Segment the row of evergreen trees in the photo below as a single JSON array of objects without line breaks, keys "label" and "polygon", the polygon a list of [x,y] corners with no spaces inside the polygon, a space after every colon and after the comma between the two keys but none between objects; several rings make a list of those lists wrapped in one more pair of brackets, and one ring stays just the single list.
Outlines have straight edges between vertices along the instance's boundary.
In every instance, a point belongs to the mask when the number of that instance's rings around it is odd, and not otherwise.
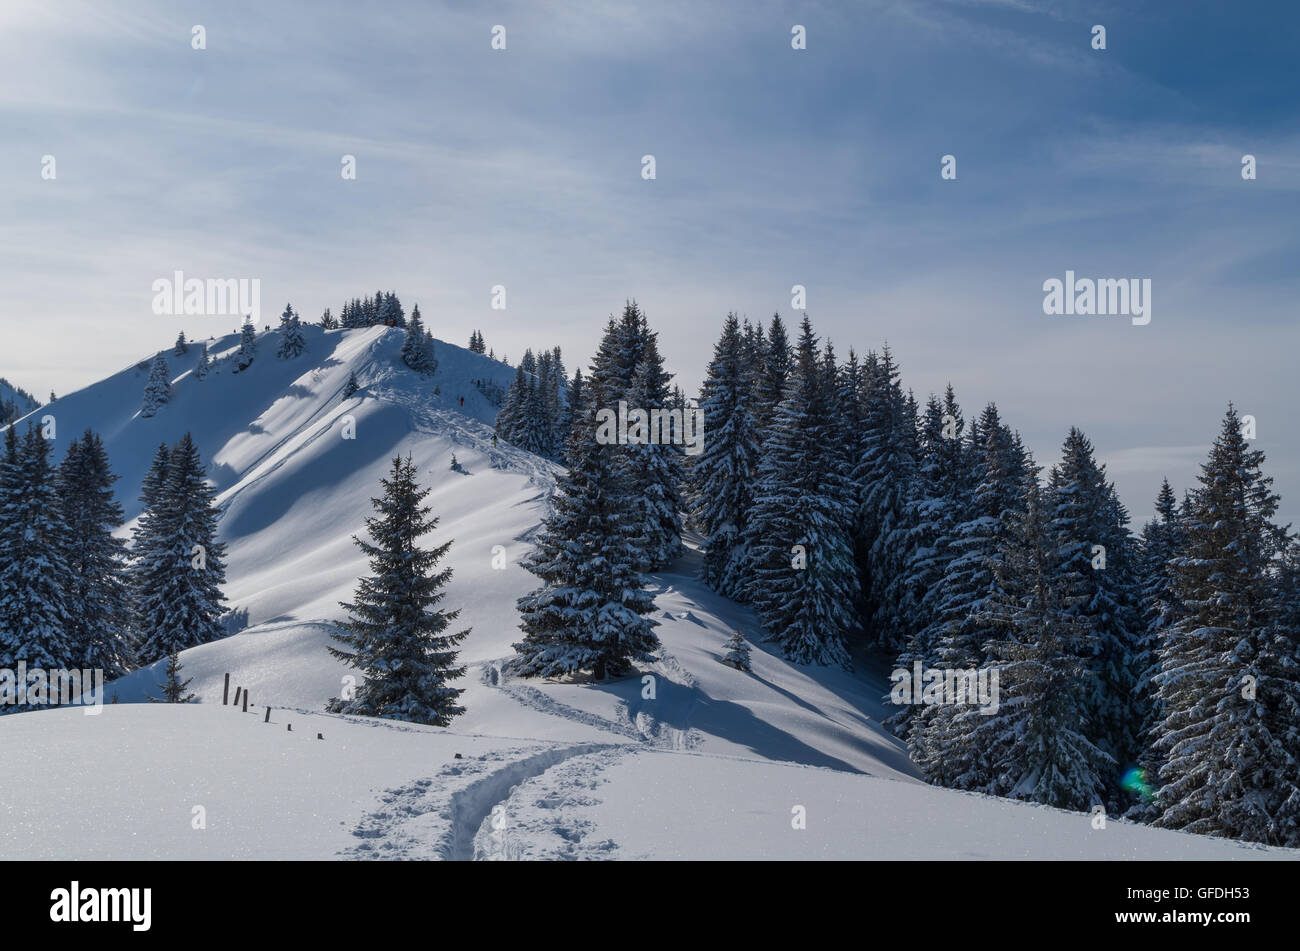
[{"label": "row of evergreen trees", "polygon": [[495,424],[496,434],[501,439],[535,454],[554,460],[563,458],[572,416],[572,407],[580,400],[583,383],[580,369],[571,381],[567,379],[560,347],[542,351],[539,358],[528,348],[516,370],[516,377],[509,386]]},{"label": "row of evergreen trees", "polygon": [[38,429],[30,426],[23,437],[11,426],[5,430],[4,454],[0,462],[0,667],[12,668],[21,660],[30,668],[102,668],[107,679],[220,636],[223,609],[224,547],[216,541],[216,515],[199,452],[188,433],[174,447],[160,446],[141,490],[144,509],[129,547],[112,533],[121,526],[123,513],[111,487],[116,480],[100,437],[90,430],[70,445],[61,465],[51,463],[51,444]]},{"label": "row of evergreen trees", "polygon": [[708,439],[690,470],[693,517],[705,540],[704,578],[714,589],[755,606],[768,634],[793,661],[846,664],[856,645],[894,652],[899,668],[998,669],[1003,693],[998,711],[988,716],[974,706],[907,705],[891,720],[929,779],[940,784],[1075,808],[1103,805],[1170,827],[1280,844],[1300,844],[1300,639],[1295,540],[1271,521],[1278,503],[1231,407],[1199,483],[1179,506],[1167,484],[1157,502],[1158,517],[1137,536],[1086,435],[1072,428],[1047,479],[993,404],[967,422],[951,388],[917,407],[888,349],[837,364],[830,344],[820,348],[807,317],[792,348],[778,316],[765,332],[729,316],[700,395]]}]

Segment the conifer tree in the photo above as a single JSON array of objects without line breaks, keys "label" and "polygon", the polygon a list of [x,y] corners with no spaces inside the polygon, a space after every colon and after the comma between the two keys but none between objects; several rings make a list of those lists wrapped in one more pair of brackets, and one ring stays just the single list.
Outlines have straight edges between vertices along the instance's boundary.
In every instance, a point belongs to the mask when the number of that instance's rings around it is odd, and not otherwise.
[{"label": "conifer tree", "polygon": [[[657,571],[673,562],[682,553],[681,524],[684,449],[680,441],[668,430],[670,417],[665,412],[660,433],[641,433],[646,441],[634,443],[631,423],[629,427],[628,445],[623,447],[621,456],[631,494],[643,514],[638,531],[642,553],[642,571]],[[630,405],[646,413],[652,410],[668,411],[671,393],[667,385],[672,375],[665,372],[657,344],[657,334],[650,333],[646,336],[641,362],[634,374],[629,395]],[[650,415],[647,424],[656,418]]]},{"label": "conifer tree", "polygon": [[1160,813],[1154,801],[1154,790],[1165,757],[1154,745],[1156,731],[1163,717],[1154,679],[1160,668],[1159,651],[1165,632],[1182,614],[1181,606],[1174,592],[1169,564],[1183,548],[1184,542],[1177,499],[1167,479],[1163,482],[1156,501],[1156,518],[1144,525],[1140,549],[1141,617],[1141,633],[1137,658],[1139,676],[1136,687],[1140,694],[1144,715],[1139,736],[1141,745],[1134,785],[1139,798],[1125,816],[1149,822]]},{"label": "conifer tree", "polygon": [[431,348],[426,341],[426,336],[418,305],[412,311],[410,320],[406,322],[406,333],[401,351],[401,357],[406,366],[419,373],[428,375],[434,371],[430,364]]},{"label": "conifer tree", "polygon": [[327,330],[337,329],[340,326],[338,320],[333,316],[329,307],[326,307],[318,323],[321,328]]},{"label": "conifer tree", "polygon": [[1035,483],[1025,491],[1025,510],[1012,512],[999,559],[993,565],[997,589],[980,610],[984,621],[1001,634],[990,643],[986,667],[997,670],[999,678],[995,712],[970,704],[953,707],[953,738],[958,760],[979,767],[953,778],[953,786],[1082,811],[1105,802],[1116,761],[1090,741],[1084,728],[1088,720],[1088,697],[1094,634],[1091,618],[1077,612],[1079,598],[1070,593],[1054,534],[1043,509],[1049,502]]},{"label": "conifer tree", "polygon": [[205,342],[202,347],[199,359],[195,366],[194,375],[195,379],[200,381],[205,380],[211,369],[211,361],[207,345]]},{"label": "conifer tree", "polygon": [[1279,501],[1262,469],[1264,453],[1248,448],[1236,410],[1230,405],[1182,519],[1183,548],[1170,563],[1173,591],[1181,606],[1181,616],[1163,632],[1156,686],[1164,718],[1156,729],[1155,745],[1165,756],[1157,798],[1162,811],[1157,826],[1278,845],[1300,846],[1300,782],[1297,778],[1297,745],[1300,735],[1300,677],[1297,673],[1295,632],[1278,624],[1284,610],[1277,591],[1278,557],[1285,552],[1286,534],[1272,522]]},{"label": "conifer tree", "polygon": [[910,411],[890,349],[886,346],[866,377],[860,456],[853,462],[852,479],[859,492],[858,522],[860,535],[859,551],[866,553],[867,565],[858,575],[863,580],[873,640],[896,649],[905,643],[907,628],[903,598],[905,539],[909,529],[908,510],[917,457],[915,413]]},{"label": "conifer tree", "polygon": [[759,376],[753,414],[761,437],[772,418],[784,395],[784,390],[791,371],[791,352],[787,332],[779,314],[774,313],[768,329],[765,359]]},{"label": "conifer tree", "polygon": [[182,356],[188,354],[188,345],[183,330],[179,334],[173,349],[174,356]]},{"label": "conifer tree", "polygon": [[368,558],[372,574],[360,580],[352,603],[342,603],[349,617],[335,638],[344,648],[329,647],[330,654],[362,673],[364,679],[351,698],[332,698],[327,711],[444,726],[465,710],[457,701],[463,691],[448,684],[464,675],[465,667],[456,665],[459,646],[470,630],[447,632],[461,612],[441,608],[453,570],[438,566],[451,547],[451,540],[431,549],[420,548],[420,539],[437,527],[438,521],[424,501],[432,489],[419,487],[417,467],[410,458],[395,458],[380,497],[371,499],[376,515],[365,518],[370,541],[354,538]]},{"label": "conifer tree", "polygon": [[292,308],[290,304],[287,303],[280,322],[281,341],[276,355],[278,359],[291,359],[300,355],[305,347],[305,339],[301,326],[299,315]]},{"label": "conifer tree", "polygon": [[162,698],[149,697],[150,702],[181,703],[191,703],[196,699],[196,695],[189,693],[187,689],[193,678],[181,680],[182,666],[177,652],[173,652],[168,657],[168,662],[165,669],[165,679],[162,685]]},{"label": "conifer tree", "polygon": [[751,672],[750,647],[742,635],[738,632],[734,632],[724,645],[727,652],[721,662],[744,672]]},{"label": "conifer tree", "polygon": [[764,443],[755,490],[753,512],[746,534],[752,565],[749,592],[769,636],[781,645],[787,657],[797,663],[850,665],[845,639],[852,626],[850,607],[858,589],[847,526],[853,513],[845,501],[847,490],[832,447],[838,426],[833,410],[833,391],[826,378],[809,319],[804,317],[793,376]]},{"label": "conifer tree", "polygon": [[753,410],[753,396],[746,378],[739,321],[734,313],[727,315],[701,390],[700,403],[706,437],[702,451],[690,463],[691,491],[694,517],[704,538],[703,580],[709,587],[729,598],[745,598],[747,560],[744,545],[753,502],[754,481],[758,467],[760,446]]},{"label": "conifer tree", "polygon": [[66,595],[69,620],[65,630],[70,650],[69,664],[86,669],[103,669],[106,680],[118,677],[130,670],[130,610],[126,579],[126,543],[112,534],[123,522],[123,511],[111,488],[118,477],[111,470],[107,454],[99,436],[88,429],[80,439],[72,442],[58,472],[58,487],[67,533],[65,556],[72,580]]},{"label": "conifer tree", "polygon": [[357,392],[360,388],[354,371],[351,371],[342,393],[342,397],[345,399],[349,398]]},{"label": "conifer tree", "polygon": [[[164,471],[158,468],[157,455],[141,495],[152,503],[139,526],[132,573],[136,595],[137,657],[145,665],[171,653],[218,639],[224,633],[219,620],[225,606],[220,587],[225,581],[224,544],[216,541],[217,519],[214,488],[206,482],[204,465],[189,433],[185,434],[168,455]],[[165,473],[165,479],[159,487],[156,480]]]},{"label": "conifer tree", "polygon": [[[1049,525],[1057,550],[1058,567],[1073,615],[1086,619],[1094,651],[1088,662],[1095,675],[1089,678],[1084,716],[1089,737],[1124,770],[1136,765],[1139,732],[1144,716],[1137,687],[1141,672],[1138,665],[1138,596],[1131,537],[1127,529],[1128,516],[1105,475],[1105,467],[1095,462],[1091,443],[1078,428],[1071,428],[1064,445],[1062,461],[1051,474]],[[1107,803],[1118,803],[1113,792]]]},{"label": "conifer tree", "polygon": [[242,327],[240,345],[234,356],[234,374],[243,371],[252,363],[255,357],[257,345],[256,331],[249,316]]},{"label": "conifer tree", "polygon": [[646,661],[659,646],[649,614],[654,604],[636,567],[639,554],[634,540],[635,522],[615,459],[616,446],[596,443],[591,402],[586,401],[577,411],[568,446],[569,470],[559,481],[552,511],[523,566],[542,580],[542,586],[517,601],[524,635],[514,646],[518,655],[511,666],[523,676],[553,677],[588,671],[598,680],[625,672],[635,661]]},{"label": "conifer tree", "polygon": [[76,582],[65,556],[70,544],[57,489],[55,473],[49,462],[50,448],[40,429],[30,427],[20,443],[11,425],[6,431],[6,444],[0,478],[0,666],[12,669],[22,660],[30,668],[60,668],[68,666],[75,649],[69,638],[68,594]]},{"label": "conifer tree", "polygon": [[154,416],[162,406],[170,400],[171,393],[169,368],[163,355],[159,352],[152,362],[143,397],[140,415],[146,418]]}]

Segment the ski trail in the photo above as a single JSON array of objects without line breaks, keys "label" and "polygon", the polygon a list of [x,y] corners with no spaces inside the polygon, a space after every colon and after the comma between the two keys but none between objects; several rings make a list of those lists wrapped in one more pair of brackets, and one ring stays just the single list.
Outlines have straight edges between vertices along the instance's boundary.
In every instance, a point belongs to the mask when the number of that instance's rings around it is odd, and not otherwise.
[{"label": "ski trail", "polygon": [[492,807],[473,839],[474,860],[482,861],[548,859],[606,859],[621,857],[618,844],[610,839],[594,841],[592,837],[595,827],[587,811],[600,803],[594,792],[608,781],[601,776],[605,769],[627,756],[640,754],[640,749],[624,746],[615,746],[569,757],[515,786],[506,798]]},{"label": "ski trail", "polygon": [[363,818],[353,830],[353,836],[363,841],[339,853],[340,858],[369,859],[438,859],[460,861],[475,859],[475,838],[481,827],[492,820],[495,808],[509,797],[516,786],[573,757],[617,748],[609,745],[588,743],[556,747],[532,746],[490,753],[448,763],[433,777],[421,778],[385,792],[379,809]]},{"label": "ski trail", "polygon": [[534,686],[510,682],[502,659],[483,663],[480,678],[485,685],[498,689],[521,705],[545,714],[575,722],[626,738],[636,743],[660,749],[677,750],[690,750],[700,743],[699,733],[693,729],[679,730],[661,722],[646,710],[639,710],[634,715],[626,701],[619,700],[617,708],[623,715],[620,719],[613,719],[567,705]]}]

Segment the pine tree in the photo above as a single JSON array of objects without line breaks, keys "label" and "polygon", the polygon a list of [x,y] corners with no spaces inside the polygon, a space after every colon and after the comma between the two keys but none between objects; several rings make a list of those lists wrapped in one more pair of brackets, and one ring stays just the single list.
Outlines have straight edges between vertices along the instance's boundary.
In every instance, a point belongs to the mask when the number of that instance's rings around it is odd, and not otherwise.
[{"label": "pine tree", "polygon": [[[1078,428],[1071,428],[1063,448],[1062,462],[1052,471],[1049,523],[1071,612],[1087,621],[1094,652],[1087,662],[1096,675],[1088,679],[1091,692],[1085,702],[1085,727],[1091,739],[1124,770],[1136,765],[1139,731],[1145,715],[1138,694],[1138,589],[1131,537],[1126,527],[1128,516],[1105,475],[1105,468],[1095,462],[1091,443]],[[1112,791],[1107,804],[1118,805],[1117,794]]]},{"label": "pine tree", "polygon": [[791,351],[787,333],[779,314],[774,313],[768,329],[765,359],[759,374],[753,414],[761,436],[770,423],[778,406],[784,397],[784,392],[791,370]]},{"label": "pine tree", "polygon": [[162,685],[162,698],[149,697],[150,702],[183,703],[190,703],[196,699],[196,695],[189,693],[187,689],[193,678],[181,680],[182,666],[177,652],[173,652],[168,657],[168,661],[165,671],[165,679]]},{"label": "pine tree", "polygon": [[720,662],[744,672],[751,672],[750,647],[743,637],[739,632],[735,632],[724,645],[727,652]]},{"label": "pine tree", "polygon": [[1177,499],[1168,481],[1164,479],[1156,501],[1157,518],[1144,525],[1140,549],[1140,569],[1142,624],[1137,661],[1139,676],[1135,687],[1139,693],[1144,714],[1139,735],[1140,751],[1137,770],[1131,774],[1130,788],[1139,798],[1125,816],[1150,822],[1160,813],[1154,801],[1154,788],[1165,758],[1153,743],[1163,714],[1157,695],[1154,679],[1160,668],[1159,651],[1165,632],[1182,614],[1181,605],[1174,594],[1169,564],[1183,548],[1184,541]]},{"label": "pine tree", "polygon": [[183,331],[179,333],[172,352],[176,356],[182,356],[188,354],[188,345]]},{"label": "pine tree", "polygon": [[706,435],[701,453],[693,458],[690,465],[691,495],[694,518],[704,538],[703,580],[710,588],[730,598],[745,597],[745,537],[753,504],[754,480],[758,469],[760,446],[753,410],[753,396],[746,376],[739,323],[734,313],[727,315],[701,390],[699,405]]},{"label": "pine tree", "polygon": [[1160,771],[1158,826],[1277,845],[1300,846],[1300,782],[1297,778],[1297,752],[1300,742],[1300,676],[1297,672],[1296,633],[1279,626],[1283,605],[1277,593],[1277,557],[1285,551],[1285,534],[1272,521],[1279,502],[1262,472],[1264,453],[1248,448],[1236,410],[1231,405],[1182,519],[1183,549],[1170,563],[1174,593],[1183,614],[1163,632],[1156,686],[1164,717],[1156,731],[1155,745],[1167,758]]},{"label": "pine tree", "polygon": [[360,387],[355,374],[355,371],[351,371],[342,393],[342,397],[345,399],[349,398],[357,392]]},{"label": "pine tree", "polygon": [[232,372],[237,373],[246,369],[255,359],[257,345],[255,329],[249,316],[242,327],[240,345],[234,356],[235,367]]},{"label": "pine tree", "polygon": [[508,388],[503,405],[496,418],[495,427],[496,433],[501,440],[515,443],[528,392],[529,378],[521,364],[516,370],[515,379]]},{"label": "pine tree", "polygon": [[634,661],[647,661],[660,644],[652,629],[658,623],[646,616],[653,608],[653,599],[643,588],[643,579],[636,569],[638,553],[633,536],[635,521],[629,510],[629,500],[613,456],[618,447],[596,443],[592,405],[587,399],[577,411],[568,446],[569,470],[558,482],[553,509],[523,566],[542,580],[543,585],[518,601],[524,638],[513,646],[518,655],[511,666],[523,676],[555,677],[589,670],[597,680],[624,672]]},{"label": "pine tree", "polygon": [[160,352],[152,362],[143,397],[140,415],[146,418],[154,416],[163,404],[169,402],[171,394],[170,381],[170,372],[164,356]]},{"label": "pine tree", "polygon": [[329,647],[330,654],[362,673],[364,679],[351,698],[331,699],[327,711],[446,726],[465,709],[456,702],[463,691],[448,684],[464,675],[465,667],[456,665],[457,646],[469,633],[468,629],[449,634],[446,630],[461,612],[439,608],[453,570],[438,566],[452,545],[451,540],[429,550],[419,548],[420,539],[437,527],[438,520],[423,501],[432,490],[419,488],[417,466],[408,458],[394,458],[389,476],[382,480],[383,495],[371,500],[377,515],[365,518],[371,541],[353,538],[369,560],[372,574],[360,580],[352,603],[342,603],[349,616],[335,639],[347,649]]},{"label": "pine tree", "polygon": [[377,302],[378,321],[388,326],[403,328],[407,326],[403,309],[396,294],[392,292],[387,292]]},{"label": "pine tree", "polygon": [[1091,619],[1077,611],[1079,599],[1070,593],[1053,531],[1042,508],[1049,503],[1035,484],[1025,494],[1025,511],[1012,513],[999,560],[993,566],[997,589],[981,610],[983,620],[1002,635],[990,643],[987,667],[999,674],[996,712],[989,713],[973,705],[952,707],[956,741],[966,747],[956,759],[988,766],[953,778],[953,786],[1082,811],[1104,802],[1115,761],[1089,740],[1084,729],[1087,719],[1093,633]]},{"label": "pine tree", "polygon": [[306,343],[299,316],[287,303],[280,322],[281,342],[276,355],[278,359],[291,359],[300,355],[304,349]]},{"label": "pine tree", "polygon": [[909,530],[908,511],[917,455],[915,413],[909,411],[892,353],[886,345],[872,372],[866,375],[860,456],[853,463],[852,480],[859,489],[859,550],[866,553],[865,571],[860,571],[874,640],[894,648],[902,647],[908,633],[902,582],[905,578],[904,541]]},{"label": "pine tree", "polygon": [[195,366],[194,375],[195,379],[201,381],[205,379],[209,373],[212,365],[207,345],[203,343],[199,359]]},{"label": "pine tree", "polygon": [[426,336],[418,305],[412,311],[410,320],[406,322],[406,333],[401,351],[401,358],[406,366],[420,374],[431,374],[434,368],[430,366],[431,348],[426,341]]},{"label": "pine tree", "polygon": [[[948,386],[942,401],[933,395],[929,398],[920,429],[920,455],[906,523],[909,527],[904,543],[902,583],[904,587],[911,632],[904,648],[897,657],[896,667],[910,671],[917,661],[925,668],[937,667],[936,621],[944,580],[953,557],[956,528],[972,507],[972,464],[964,437],[966,424],[952,387]],[[916,705],[904,705],[886,724],[901,736],[906,736]]]},{"label": "pine tree", "polygon": [[321,328],[327,330],[338,329],[339,323],[333,316],[329,307],[326,307],[318,323]]},{"label": "pine tree", "polygon": [[[642,571],[657,571],[669,565],[681,554],[683,461],[685,457],[680,434],[669,433],[669,418],[665,412],[660,434],[651,433],[659,442],[634,443],[630,423],[627,446],[622,447],[621,457],[631,493],[643,513],[638,531],[642,553]],[[657,334],[648,333],[643,347],[641,362],[633,376],[629,397],[631,406],[645,412],[669,410],[671,374],[665,373],[657,345]]]},{"label": "pine tree", "polygon": [[[136,593],[137,657],[145,665],[173,652],[216,640],[224,634],[219,620],[225,603],[219,586],[225,582],[224,545],[216,540],[217,520],[214,489],[206,482],[204,466],[188,432],[169,453],[163,472],[156,456],[141,497],[152,503],[146,516],[142,517],[133,554],[133,586]],[[165,479],[159,487],[156,480],[165,472]]]},{"label": "pine tree", "polygon": [[747,541],[753,567],[749,592],[769,636],[781,645],[787,657],[793,662],[850,665],[845,639],[853,623],[849,607],[858,591],[847,528],[853,512],[845,502],[847,487],[837,468],[833,444],[838,425],[833,412],[834,394],[825,375],[810,321],[804,316],[795,369],[762,450]]},{"label": "pine tree", "polygon": [[130,670],[130,611],[126,580],[126,545],[112,534],[123,522],[123,512],[111,487],[118,477],[111,471],[107,454],[99,436],[88,429],[80,440],[73,440],[59,469],[58,486],[65,524],[68,530],[65,557],[73,581],[66,593],[69,621],[65,630],[71,651],[70,664],[85,669],[102,669],[106,679],[114,679]]},{"label": "pine tree", "polygon": [[61,668],[69,666],[75,651],[69,637],[68,592],[73,589],[76,580],[66,558],[70,540],[58,494],[55,473],[49,462],[50,448],[40,429],[29,427],[20,444],[12,426],[7,429],[4,461],[0,477],[0,667],[13,669],[21,660],[30,668]]},{"label": "pine tree", "polygon": [[[983,646],[999,633],[989,625],[986,606],[999,589],[995,567],[1007,548],[1005,540],[1018,514],[1023,511],[1027,477],[1027,461],[1012,432],[1002,423],[995,405],[989,404],[972,427],[969,445],[971,500],[949,538],[943,542],[949,555],[930,625],[916,636],[932,646],[936,666],[962,671],[983,666],[988,656]],[[933,783],[952,786],[959,776],[966,777],[967,788],[975,788],[988,781],[988,776],[976,774],[981,765],[950,750],[973,751],[973,745],[960,742],[961,723],[953,723],[951,707],[927,706],[913,712],[908,740],[913,759]]]}]

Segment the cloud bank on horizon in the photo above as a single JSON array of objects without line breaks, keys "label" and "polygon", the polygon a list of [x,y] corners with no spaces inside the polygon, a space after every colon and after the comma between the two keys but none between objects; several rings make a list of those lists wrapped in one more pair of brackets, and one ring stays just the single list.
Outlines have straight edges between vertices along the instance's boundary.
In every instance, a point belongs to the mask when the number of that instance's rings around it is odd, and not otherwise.
[{"label": "cloud bank on horizon", "polygon": [[[1073,423],[1089,434],[1139,522],[1166,474],[1180,492],[1192,482],[1229,399],[1253,416],[1286,516],[1300,522],[1300,453],[1294,420],[1300,205],[1300,137],[1295,100],[1300,13],[1285,2],[1088,3],[1040,0],[624,5],[503,3],[484,13],[456,4],[400,3],[375,11],[339,1],[296,5],[11,1],[0,9],[0,178],[7,184],[0,278],[0,375],[39,393],[76,389],[171,343],[180,328],[195,337],[231,331],[238,318],[155,316],[152,282],[173,274],[260,279],[265,323],[290,299],[306,319],[381,287],[419,305],[436,337],[463,344],[477,327],[498,354],[561,344],[570,370],[587,362],[606,316],[634,296],[647,311],[682,385],[695,391],[725,313],[791,318],[791,286],[802,284],[816,329],[844,355],[889,343],[919,398],[951,381],[968,414],[993,399],[1045,466]],[[1044,314],[1044,283],[1066,277],[1150,280],[1149,321]],[[490,308],[494,284],[508,288],[507,310]],[[341,177],[342,156],[356,156],[356,179]],[[1255,156],[1256,178],[1242,178],[1242,156]],[[506,49],[491,48],[495,25],[505,26]],[[792,49],[793,26],[804,26],[806,49]],[[1106,26],[1106,49],[1092,48],[1096,24]],[[953,156],[956,178],[941,177],[942,156]],[[655,179],[642,178],[644,155],[655,156]],[[193,26],[204,26],[205,49],[192,48]]]}]

